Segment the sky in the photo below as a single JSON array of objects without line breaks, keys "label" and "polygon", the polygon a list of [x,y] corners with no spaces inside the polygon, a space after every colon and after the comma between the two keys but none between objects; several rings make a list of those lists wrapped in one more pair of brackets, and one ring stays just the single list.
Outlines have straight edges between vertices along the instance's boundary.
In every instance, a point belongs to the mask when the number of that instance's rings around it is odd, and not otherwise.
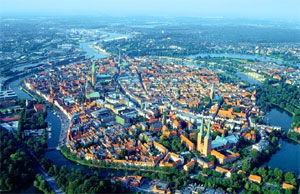
[{"label": "sky", "polygon": [[0,14],[41,14],[86,15],[119,16],[152,16],[175,17],[220,17],[241,18],[264,19],[275,19],[300,21],[300,0],[0,0]]}]

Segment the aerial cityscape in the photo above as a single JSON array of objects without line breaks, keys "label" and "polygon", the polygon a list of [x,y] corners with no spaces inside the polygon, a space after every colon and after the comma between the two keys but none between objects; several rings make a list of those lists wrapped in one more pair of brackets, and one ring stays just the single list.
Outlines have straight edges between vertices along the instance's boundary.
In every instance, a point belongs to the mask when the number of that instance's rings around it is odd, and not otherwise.
[{"label": "aerial cityscape", "polygon": [[103,2],[94,0],[82,1],[40,1],[3,0],[0,13],[0,129],[1,159],[0,193],[13,193],[77,194],[86,193],[164,193],[187,194],[201,193],[210,194],[241,193],[291,194],[300,192],[300,1],[292,0],[286,3],[279,1],[244,1],[230,0],[226,2],[215,0],[211,2],[190,0],[186,2],[168,0],[161,2],[157,0],[141,2],[136,0]]}]

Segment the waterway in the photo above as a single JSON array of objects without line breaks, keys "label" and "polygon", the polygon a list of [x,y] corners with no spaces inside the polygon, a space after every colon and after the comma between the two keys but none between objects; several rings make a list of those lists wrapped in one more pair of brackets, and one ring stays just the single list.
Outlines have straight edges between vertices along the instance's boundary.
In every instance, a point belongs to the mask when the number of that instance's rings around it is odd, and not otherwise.
[{"label": "waterway", "polygon": [[213,57],[217,57],[234,58],[241,59],[252,60],[256,60],[266,62],[274,62],[282,65],[283,61],[270,58],[266,57],[256,56],[256,55],[238,54],[232,54],[226,53],[218,54],[214,53],[208,54],[209,53],[204,53],[202,54],[190,55],[186,57],[189,58],[193,59],[199,56],[203,58],[204,57],[209,57],[207,56]]},{"label": "waterway", "polygon": [[269,57],[264,57],[255,55],[247,54],[239,54],[221,53],[199,53],[201,54],[192,55],[188,55],[186,58],[194,59],[199,56],[203,58],[204,57],[216,57],[233,58],[239,59],[252,60],[266,62],[273,62],[279,64],[284,64],[282,63],[289,64],[299,67],[297,68],[300,68],[300,64],[299,63],[295,64],[292,64],[288,62],[284,62],[283,60],[271,58]]},{"label": "waterway", "polygon": [[20,86],[19,87],[20,82],[25,78],[20,78],[18,79],[13,81],[9,83],[9,87],[15,92],[18,97],[19,98],[31,100],[33,98],[25,92],[19,88]]},{"label": "waterway", "polygon": [[[108,57],[108,55],[106,55],[100,52],[96,52],[94,49],[90,48],[90,45],[94,45],[95,44],[99,41],[90,41],[88,42],[80,43],[80,48],[85,51],[87,56],[93,56],[93,58],[91,59],[97,60],[95,59],[100,59]],[[116,38],[125,36],[130,37],[130,35],[128,35],[117,33],[113,33],[102,31],[100,31],[104,34],[109,36],[107,36],[101,40],[101,41],[106,40],[114,39]]]},{"label": "waterway", "polygon": [[[295,145],[287,142],[280,139],[279,143],[281,144],[281,149],[274,154],[269,161],[262,165],[269,166],[273,169],[277,168],[281,169],[285,172],[289,172],[289,171],[293,172],[298,175],[300,174],[300,146],[299,144]],[[274,108],[265,116],[265,120],[268,124],[282,127],[284,131],[288,131],[290,129],[292,122],[292,115],[291,115],[287,112],[279,108]]]}]

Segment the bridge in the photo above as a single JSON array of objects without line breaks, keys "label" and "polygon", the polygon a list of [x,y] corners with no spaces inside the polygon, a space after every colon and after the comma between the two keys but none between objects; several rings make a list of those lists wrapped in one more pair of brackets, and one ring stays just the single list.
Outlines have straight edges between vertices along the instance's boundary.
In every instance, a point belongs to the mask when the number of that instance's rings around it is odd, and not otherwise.
[{"label": "bridge", "polygon": [[281,131],[282,129],[283,128],[279,126],[275,126],[263,125],[258,125],[258,124],[254,126],[256,127],[265,128],[263,129],[268,128],[269,128],[273,130]]},{"label": "bridge", "polygon": [[48,151],[60,150],[60,147],[58,146],[56,147],[49,147],[45,150]]}]

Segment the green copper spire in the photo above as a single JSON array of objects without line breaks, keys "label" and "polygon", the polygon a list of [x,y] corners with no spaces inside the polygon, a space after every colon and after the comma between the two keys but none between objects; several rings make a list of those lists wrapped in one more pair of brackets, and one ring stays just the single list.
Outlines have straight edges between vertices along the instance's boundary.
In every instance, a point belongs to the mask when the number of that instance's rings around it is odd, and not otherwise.
[{"label": "green copper spire", "polygon": [[203,136],[204,134],[204,121],[205,123],[203,116],[202,119],[200,129],[200,135]]},{"label": "green copper spire", "polygon": [[211,121],[209,121],[209,123],[207,127],[207,132],[205,138],[210,139],[211,137],[211,130],[210,129],[211,125]]},{"label": "green copper spire", "polygon": [[119,49],[119,64],[118,64],[120,68],[121,64],[121,56],[120,47]]},{"label": "green copper spire", "polygon": [[222,139],[226,138],[225,137],[225,132],[223,132],[222,135]]},{"label": "green copper spire", "polygon": [[85,80],[86,80],[85,88],[87,89],[88,87],[88,80],[86,76]]},{"label": "green copper spire", "polygon": [[163,113],[162,118],[162,120],[165,120],[166,116],[165,113]]},{"label": "green copper spire", "polygon": [[92,74],[95,73],[95,62],[93,62],[92,65]]}]

